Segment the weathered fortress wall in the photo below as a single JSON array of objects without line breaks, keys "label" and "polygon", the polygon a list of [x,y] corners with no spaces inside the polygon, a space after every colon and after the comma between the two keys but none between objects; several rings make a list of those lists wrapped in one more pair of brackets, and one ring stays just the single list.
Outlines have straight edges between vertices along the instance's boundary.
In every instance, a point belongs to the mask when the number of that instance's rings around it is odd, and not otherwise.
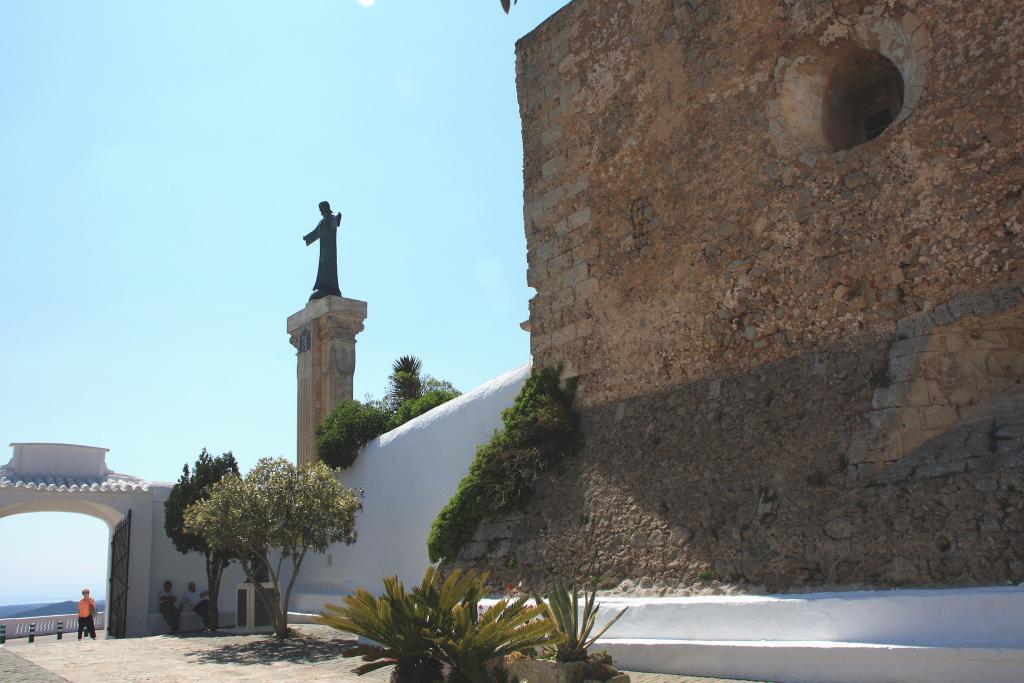
[{"label": "weathered fortress wall", "polygon": [[[544,483],[528,511],[492,521],[464,551],[461,561],[487,565],[503,580],[534,580],[553,570],[603,575],[608,586],[632,577],[642,588],[702,585],[717,579],[774,591],[826,586],[913,586],[989,584],[1024,581],[1024,259],[1024,15],[1017,3],[977,0],[854,2],[819,0],[575,0],[518,44],[518,82],[525,146],[525,223],[528,245],[532,349],[537,367],[560,363],[578,379],[586,439],[583,457]],[[891,120],[879,138],[864,139]]]}]

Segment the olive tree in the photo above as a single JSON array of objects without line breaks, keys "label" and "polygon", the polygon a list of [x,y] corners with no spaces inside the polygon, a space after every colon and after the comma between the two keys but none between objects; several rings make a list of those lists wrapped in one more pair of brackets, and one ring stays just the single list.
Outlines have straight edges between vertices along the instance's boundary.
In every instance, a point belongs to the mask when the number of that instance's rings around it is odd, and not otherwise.
[{"label": "olive tree", "polygon": [[165,532],[179,552],[186,554],[196,551],[204,556],[209,598],[209,627],[216,630],[219,625],[219,611],[218,606],[219,588],[223,571],[235,557],[232,553],[211,547],[202,536],[186,532],[184,525],[185,510],[192,504],[209,496],[210,488],[226,476],[240,474],[237,462],[230,451],[214,458],[204,447],[192,468],[186,463],[179,481],[173,486],[165,503],[165,515],[164,520]]},{"label": "olive tree", "polygon": [[[288,635],[287,613],[291,594],[307,552],[324,553],[330,545],[340,542],[350,544],[356,541],[355,516],[362,507],[360,493],[341,485],[330,468],[321,463],[299,467],[284,459],[263,458],[245,477],[227,476],[211,488],[209,497],[190,506],[185,514],[186,530],[203,537],[211,547],[236,554],[249,581],[257,584],[261,574],[268,576],[275,586],[271,592],[257,591],[271,615],[276,635],[281,639]],[[282,568],[291,570],[285,591],[281,592]]]}]

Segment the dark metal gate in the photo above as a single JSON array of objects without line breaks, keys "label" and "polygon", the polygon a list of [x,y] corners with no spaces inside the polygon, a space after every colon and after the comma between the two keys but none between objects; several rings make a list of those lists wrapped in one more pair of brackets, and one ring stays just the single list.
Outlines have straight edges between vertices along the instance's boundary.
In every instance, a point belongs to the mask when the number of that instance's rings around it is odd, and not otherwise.
[{"label": "dark metal gate", "polygon": [[124,638],[126,634],[127,601],[130,539],[132,513],[130,509],[126,517],[116,525],[111,544],[111,572],[107,606],[107,623],[108,635],[117,638]]}]

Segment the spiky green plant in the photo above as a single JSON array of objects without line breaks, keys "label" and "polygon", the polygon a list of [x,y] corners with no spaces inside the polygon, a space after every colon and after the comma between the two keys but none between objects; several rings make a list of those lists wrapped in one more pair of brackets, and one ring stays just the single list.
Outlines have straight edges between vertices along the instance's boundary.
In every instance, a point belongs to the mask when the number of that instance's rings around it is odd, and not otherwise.
[{"label": "spiky green plant", "polygon": [[[346,657],[361,657],[365,663],[353,671],[360,675],[388,666],[396,666],[399,680],[421,683],[430,683],[441,678],[441,661],[433,654],[433,643],[426,637],[434,620],[431,608],[415,598],[415,588],[413,594],[407,593],[402,582],[394,576],[384,579],[385,593],[379,599],[361,588],[354,594],[343,598],[344,606],[329,604],[315,621],[374,641],[377,645],[360,645],[345,652]],[[430,570],[423,583],[435,580]]]},{"label": "spiky green plant", "polygon": [[546,612],[543,607],[529,604],[526,598],[519,598],[513,601],[501,599],[480,615],[477,604],[468,602],[455,606],[452,612],[452,632],[448,635],[432,638],[437,647],[439,657],[451,667],[448,680],[452,683],[493,683],[499,674],[492,667],[495,661],[511,653],[558,645],[563,639],[563,635],[557,632],[550,620],[542,618]]},{"label": "spiky green plant", "polygon": [[549,651],[557,661],[565,662],[586,661],[588,657],[588,650],[623,614],[629,607],[624,608],[595,634],[591,635],[594,629],[600,604],[596,604],[597,580],[593,581],[588,590],[587,585],[583,587],[583,607],[580,611],[580,591],[575,581],[569,589],[560,578],[550,589],[547,603],[540,596],[534,595],[535,604],[544,607],[548,617],[553,623],[558,632],[564,636],[564,641]]},{"label": "spiky green plant", "polygon": [[422,382],[421,378],[422,362],[418,357],[410,355],[400,357],[393,362],[392,373],[389,378],[389,385],[387,397],[396,411],[405,401],[419,399],[422,395]]},{"label": "spiky green plant", "polygon": [[544,608],[528,606],[523,599],[514,602],[500,601],[478,617],[479,603],[486,592],[487,575],[469,571],[455,571],[444,580],[435,568],[429,567],[420,585],[408,592],[396,576],[384,579],[385,593],[377,598],[362,589],[343,599],[344,606],[328,604],[317,622],[375,641],[376,645],[361,645],[346,652],[345,656],[360,656],[366,663],[353,670],[361,675],[386,666],[396,665],[397,680],[425,683],[440,680],[443,663],[450,667],[448,680],[454,683],[492,683],[488,662],[513,652],[558,644],[563,638],[548,619],[542,619]]}]

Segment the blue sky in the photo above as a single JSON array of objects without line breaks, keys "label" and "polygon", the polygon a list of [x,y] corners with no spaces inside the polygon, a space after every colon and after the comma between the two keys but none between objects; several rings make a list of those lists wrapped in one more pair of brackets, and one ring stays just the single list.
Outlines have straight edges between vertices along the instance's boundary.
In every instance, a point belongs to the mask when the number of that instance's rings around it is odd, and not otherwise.
[{"label": "blue sky", "polygon": [[[369,317],[357,345],[356,396],[381,395],[392,359],[409,352],[423,358],[425,371],[467,390],[529,359],[528,337],[517,325],[528,317],[522,213],[522,145],[514,77],[514,42],[559,8],[566,0],[524,0],[506,17],[496,0],[314,0],[298,2],[181,0],[171,3],[53,0],[43,2],[0,1],[0,302],[0,444],[23,441],[67,442],[109,447],[108,463],[116,470],[157,480],[173,480],[200,449],[233,450],[246,470],[261,456],[295,456],[295,357],[285,332],[285,318],[304,306],[316,276],[317,249],[300,240],[318,221],[317,203],[325,198],[345,214],[339,239],[341,292],[369,302]],[[0,551],[16,570],[0,585],[0,603],[40,601],[67,596],[31,567],[70,556],[81,559],[78,583],[104,584],[106,531],[96,519],[37,514],[0,519]]]}]

